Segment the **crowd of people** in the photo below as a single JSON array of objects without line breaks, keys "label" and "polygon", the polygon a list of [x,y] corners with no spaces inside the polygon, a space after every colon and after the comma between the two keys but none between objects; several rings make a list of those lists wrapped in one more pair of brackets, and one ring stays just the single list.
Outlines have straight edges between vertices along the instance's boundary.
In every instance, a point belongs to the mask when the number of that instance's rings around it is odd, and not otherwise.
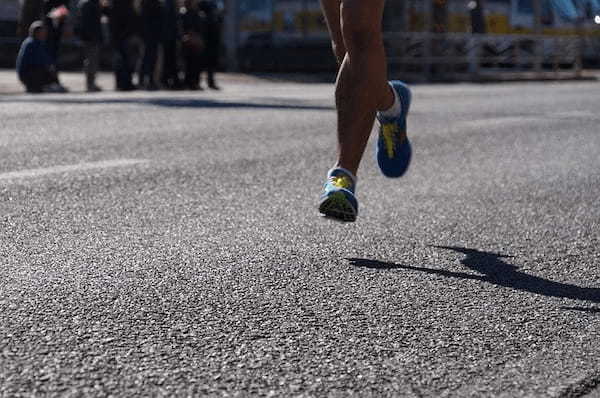
[{"label": "crowd of people", "polygon": [[21,17],[21,26],[25,26],[28,36],[22,43],[17,59],[17,74],[28,92],[63,92],[68,90],[60,83],[57,67],[58,57],[67,20],[82,44],[87,92],[94,92],[102,90],[95,81],[99,68],[102,49],[108,42],[113,53],[113,68],[115,76],[115,90],[128,91],[137,89],[154,90],[161,88],[175,90],[185,89],[194,90],[203,90],[201,78],[204,73],[207,87],[218,90],[214,75],[220,58],[222,15],[215,0],[156,0],[81,0],[70,9],[69,0],[43,0],[43,6],[36,9],[25,2]]}]

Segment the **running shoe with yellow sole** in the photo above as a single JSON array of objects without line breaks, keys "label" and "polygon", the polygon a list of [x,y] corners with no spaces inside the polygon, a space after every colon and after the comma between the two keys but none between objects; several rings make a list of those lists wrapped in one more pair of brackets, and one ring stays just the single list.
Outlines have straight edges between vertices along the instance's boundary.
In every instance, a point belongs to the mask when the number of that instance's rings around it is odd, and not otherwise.
[{"label": "running shoe with yellow sole", "polygon": [[322,193],[320,198],[319,211],[327,217],[342,221],[349,222],[355,221],[358,213],[358,202],[355,196],[355,192],[356,180],[352,173],[342,168],[335,168],[330,171]]},{"label": "running shoe with yellow sole", "polygon": [[405,83],[398,81],[391,81],[390,84],[396,93],[401,104],[401,112],[396,116],[391,118],[385,117],[378,113],[377,118],[379,122],[379,136],[376,148],[376,158],[381,171],[386,177],[395,178],[401,177],[408,170],[411,160],[412,154],[412,150],[410,142],[407,136],[407,117],[411,102],[411,91]]}]

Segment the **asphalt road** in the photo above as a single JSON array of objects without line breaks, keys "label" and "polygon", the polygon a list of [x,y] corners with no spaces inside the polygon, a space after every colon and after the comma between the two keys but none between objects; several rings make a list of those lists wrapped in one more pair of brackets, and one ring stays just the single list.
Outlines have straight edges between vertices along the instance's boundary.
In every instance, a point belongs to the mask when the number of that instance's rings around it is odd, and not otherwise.
[{"label": "asphalt road", "polygon": [[578,82],[487,85],[425,85],[414,87],[414,106],[408,123],[416,154],[409,175],[397,181],[382,178],[373,159],[373,140],[360,173],[358,189],[361,211],[355,224],[343,224],[320,218],[316,208],[321,185],[335,155],[332,85],[237,81],[218,93],[111,93],[0,97],[0,396],[506,396],[597,397],[600,383],[600,202],[600,83]]}]

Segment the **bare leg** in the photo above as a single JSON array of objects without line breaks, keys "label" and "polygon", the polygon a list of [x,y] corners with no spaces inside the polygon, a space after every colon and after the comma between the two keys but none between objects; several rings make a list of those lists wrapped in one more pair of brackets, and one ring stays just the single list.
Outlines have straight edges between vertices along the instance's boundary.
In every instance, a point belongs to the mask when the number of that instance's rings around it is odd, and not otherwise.
[{"label": "bare leg", "polygon": [[331,34],[335,52],[339,61],[342,51],[346,50],[336,81],[336,104],[338,115],[338,167],[342,167],[356,174],[371,132],[377,110],[387,109],[393,104],[394,96],[387,82],[387,70],[381,30],[384,0],[321,0]]},{"label": "bare leg", "polygon": [[321,0],[321,4],[331,37],[332,45],[333,50],[339,65],[341,65],[345,57],[346,53],[341,27],[341,0]]}]

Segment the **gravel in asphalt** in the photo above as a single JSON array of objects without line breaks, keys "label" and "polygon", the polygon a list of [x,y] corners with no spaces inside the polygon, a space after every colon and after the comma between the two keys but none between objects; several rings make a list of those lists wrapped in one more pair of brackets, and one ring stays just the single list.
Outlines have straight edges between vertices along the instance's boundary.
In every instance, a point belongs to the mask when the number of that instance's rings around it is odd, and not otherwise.
[{"label": "gravel in asphalt", "polygon": [[335,155],[335,117],[331,84],[231,81],[220,93],[116,93],[49,95],[4,95],[0,102],[0,396],[537,396],[570,397],[594,394],[600,380],[598,333],[600,322],[600,205],[599,84],[590,82],[430,85],[416,86],[408,130],[414,146],[414,162],[408,176],[396,181],[381,176],[373,159],[373,139],[359,175],[358,194],[362,209],[356,224],[341,224],[321,218],[316,209],[320,187]]}]

